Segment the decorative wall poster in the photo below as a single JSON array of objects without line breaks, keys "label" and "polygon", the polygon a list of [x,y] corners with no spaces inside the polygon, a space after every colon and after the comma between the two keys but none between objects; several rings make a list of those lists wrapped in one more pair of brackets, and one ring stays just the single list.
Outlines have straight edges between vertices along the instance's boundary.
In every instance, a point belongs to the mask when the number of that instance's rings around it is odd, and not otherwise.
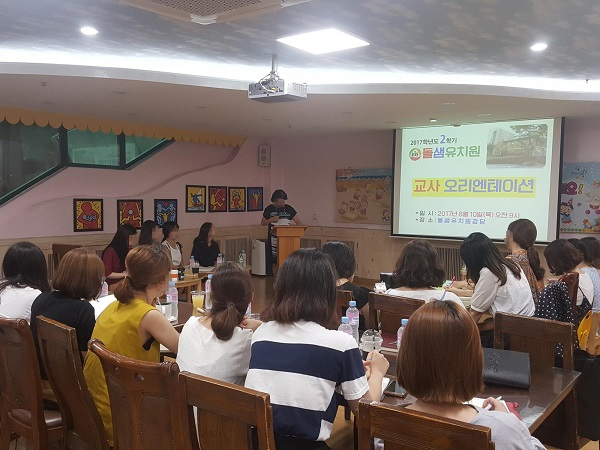
[{"label": "decorative wall poster", "polygon": [[206,186],[194,185],[186,185],[186,212],[206,212]]},{"label": "decorative wall poster", "polygon": [[139,199],[135,200],[117,200],[117,222],[118,226],[127,223],[133,225],[136,229],[140,229],[143,221],[143,200]]},{"label": "decorative wall poster", "polygon": [[177,222],[177,199],[155,199],[154,202],[155,220],[159,226],[163,226],[165,222],[170,221]]},{"label": "decorative wall poster", "polygon": [[229,209],[230,212],[246,212],[246,188],[242,187],[228,187]]},{"label": "decorative wall poster", "polygon": [[346,223],[378,224],[383,225],[390,223],[391,215],[392,168],[382,168],[380,169],[342,169],[336,170],[336,206],[335,221]]},{"label": "decorative wall poster", "polygon": [[228,203],[227,200],[227,187],[223,186],[209,186],[209,212],[227,212]]},{"label": "decorative wall poster", "polygon": [[600,163],[584,163],[564,164],[562,175],[560,215],[560,231],[570,233],[600,233]]},{"label": "decorative wall poster", "polygon": [[73,199],[74,232],[103,231],[103,199]]},{"label": "decorative wall poster", "polygon": [[264,209],[263,204],[263,187],[247,187],[247,211],[261,211]]}]

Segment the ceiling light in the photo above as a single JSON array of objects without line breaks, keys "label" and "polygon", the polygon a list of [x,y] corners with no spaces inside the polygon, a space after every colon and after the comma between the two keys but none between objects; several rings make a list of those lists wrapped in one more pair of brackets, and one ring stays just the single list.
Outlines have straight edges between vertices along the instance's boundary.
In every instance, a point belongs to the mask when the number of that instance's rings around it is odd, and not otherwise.
[{"label": "ceiling light", "polygon": [[481,113],[476,116],[481,117],[489,116],[492,114],[489,113]]},{"label": "ceiling light", "polygon": [[363,40],[333,28],[328,29],[301,34],[277,39],[277,41],[308,52],[314,54],[322,54],[365,46],[370,44]]},{"label": "ceiling light", "polygon": [[537,43],[533,45],[529,48],[533,51],[535,51],[537,52],[545,50],[547,48],[547,44],[545,43]]},{"label": "ceiling light", "polygon": [[98,30],[92,27],[86,26],[85,26],[80,29],[80,31],[81,33],[88,36],[93,36],[98,34]]},{"label": "ceiling light", "polygon": [[434,118],[430,118],[429,121],[432,123],[436,123],[437,121],[438,120]]}]

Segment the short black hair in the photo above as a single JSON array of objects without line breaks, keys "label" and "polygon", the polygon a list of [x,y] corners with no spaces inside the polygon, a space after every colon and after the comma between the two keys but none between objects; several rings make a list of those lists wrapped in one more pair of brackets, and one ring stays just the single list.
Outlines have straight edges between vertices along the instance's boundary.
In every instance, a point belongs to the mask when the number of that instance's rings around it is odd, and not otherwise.
[{"label": "short black hair", "polygon": [[337,299],[336,272],[330,257],[315,248],[302,248],[289,255],[280,268],[275,281],[273,302],[261,316],[266,321],[272,320],[282,324],[294,323],[302,320],[314,322],[324,327],[333,327],[337,321],[335,314],[337,310]]},{"label": "short black hair", "polygon": [[549,244],[544,251],[544,255],[551,272],[555,275],[562,275],[575,269],[584,259],[583,253],[579,250],[570,242],[564,239],[557,239]]},{"label": "short black hair", "polygon": [[350,247],[345,243],[337,241],[331,241],[326,243],[322,247],[322,252],[330,256],[334,263],[339,278],[343,278],[350,279],[354,274],[356,270],[356,261],[353,253]]},{"label": "short black hair", "polygon": [[273,202],[278,199],[282,199],[286,200],[289,198],[288,197],[285,191],[281,189],[278,189],[274,191],[271,197],[271,202]]}]

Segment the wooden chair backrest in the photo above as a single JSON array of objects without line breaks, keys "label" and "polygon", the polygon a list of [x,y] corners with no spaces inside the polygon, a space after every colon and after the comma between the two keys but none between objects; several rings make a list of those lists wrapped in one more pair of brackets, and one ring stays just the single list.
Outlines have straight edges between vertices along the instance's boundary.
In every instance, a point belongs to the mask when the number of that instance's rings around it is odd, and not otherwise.
[{"label": "wooden chair backrest", "polygon": [[555,366],[556,344],[563,344],[563,368],[573,370],[574,363],[573,354],[573,325],[569,323],[533,317],[528,317],[498,312],[494,319],[494,348],[504,349],[505,335],[510,338],[510,350],[529,353],[531,362],[550,367]]},{"label": "wooden chair backrest", "polygon": [[176,406],[178,366],[174,361],[160,363],[141,361],[123,356],[108,350],[100,340],[92,339],[87,346],[100,359],[105,375],[110,401],[114,434],[114,449],[146,450],[151,448],[179,450],[183,448],[182,441],[184,437]]},{"label": "wooden chair backrest", "polygon": [[432,450],[436,449],[487,450],[493,450],[495,446],[491,439],[491,430],[488,428],[428,414],[412,411],[402,407],[387,405],[366,400],[361,400],[359,404],[358,425],[358,450],[373,450],[373,438],[379,438],[384,441],[385,450],[406,450],[411,449]]},{"label": "wooden chair backrest", "polygon": [[33,337],[29,324],[23,319],[14,319],[0,318],[0,407],[3,411],[2,415],[13,410],[23,410],[31,413],[31,428],[45,432],[46,424],[44,419],[40,371],[38,359]]},{"label": "wooden chair backrest", "polygon": [[60,244],[56,243],[52,245],[52,259],[54,271],[56,270],[60,261],[65,254],[71,250],[82,247],[82,245],[74,244]]},{"label": "wooden chair backrest", "polygon": [[67,448],[78,448],[86,450],[109,450],[108,440],[102,420],[90,394],[83,373],[81,359],[78,347],[75,328],[70,327],[61,323],[42,316],[37,316],[37,331],[40,351],[45,370],[57,399],[63,419],[63,426],[65,430]]},{"label": "wooden chair backrest", "polygon": [[353,292],[351,291],[338,289],[337,294],[337,307],[338,305],[337,312],[337,324],[341,323],[341,319],[343,312],[342,314],[343,309],[348,309],[350,301],[354,300]]},{"label": "wooden chair backrest", "polygon": [[[225,448],[240,450],[252,450],[252,438],[251,427],[255,427],[258,439],[259,450],[268,450],[275,449],[272,412],[269,395],[243,387],[183,371],[179,376],[179,387],[178,408],[184,429],[183,436],[187,436],[186,445],[186,450],[221,450]],[[197,408],[197,420],[194,424],[194,407]],[[198,430],[199,446],[196,437],[196,430]]]},{"label": "wooden chair backrest", "polygon": [[[425,301],[406,297],[402,297],[370,292],[369,295],[369,311],[370,321],[369,328],[378,329],[383,332],[396,333],[401,324],[401,319],[408,318],[420,307],[425,303]],[[380,312],[379,317],[379,321],[377,315],[378,311]]]},{"label": "wooden chair backrest", "polygon": [[578,289],[579,279],[579,273],[575,272],[572,272],[562,275],[559,280],[564,282],[567,285],[569,296],[571,300],[571,305],[574,312],[576,306]]}]

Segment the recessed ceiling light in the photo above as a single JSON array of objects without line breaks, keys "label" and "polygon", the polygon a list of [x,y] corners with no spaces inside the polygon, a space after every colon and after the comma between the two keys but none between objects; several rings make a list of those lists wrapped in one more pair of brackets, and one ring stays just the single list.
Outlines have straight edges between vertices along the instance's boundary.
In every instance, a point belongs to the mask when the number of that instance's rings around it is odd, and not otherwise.
[{"label": "recessed ceiling light", "polygon": [[428,120],[432,123],[433,123],[437,122],[437,119],[433,118],[431,118]]},{"label": "recessed ceiling light", "polygon": [[440,105],[445,106],[452,106],[456,104],[453,102],[444,102]]},{"label": "recessed ceiling light", "polygon": [[368,42],[333,28],[317,31],[277,39],[277,41],[308,52],[314,54],[324,54],[358,47],[369,46]]},{"label": "recessed ceiling light", "polygon": [[548,47],[546,43],[539,42],[541,43],[537,43],[531,46],[530,49],[537,52],[545,50]]},{"label": "recessed ceiling light", "polygon": [[476,116],[482,117],[489,116],[492,114],[488,113],[481,113]]},{"label": "recessed ceiling light", "polygon": [[98,34],[98,30],[92,27],[86,26],[85,26],[80,29],[80,31],[81,33],[88,36],[93,36]]}]

